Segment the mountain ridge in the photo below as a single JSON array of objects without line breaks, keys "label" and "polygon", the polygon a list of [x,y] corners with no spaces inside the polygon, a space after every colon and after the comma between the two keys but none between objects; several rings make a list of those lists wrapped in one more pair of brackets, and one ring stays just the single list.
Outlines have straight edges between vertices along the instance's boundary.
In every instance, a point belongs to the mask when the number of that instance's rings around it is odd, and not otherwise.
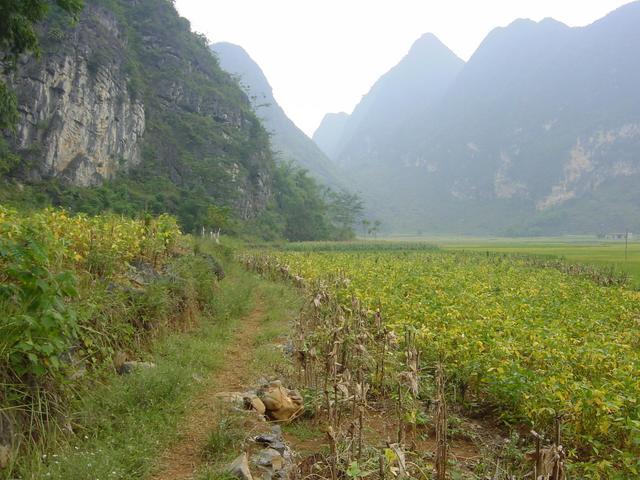
[{"label": "mountain ridge", "polygon": [[332,162],[313,141],[295,125],[275,99],[271,85],[260,67],[241,46],[226,42],[213,43],[210,48],[218,57],[223,69],[240,78],[240,83],[252,100],[256,112],[272,135],[272,141],[277,156],[283,161],[292,161],[307,170],[325,185],[336,187],[342,184]]},{"label": "mountain ridge", "polygon": [[[334,160],[346,167],[348,173],[371,193],[366,197],[373,215],[381,217],[388,231],[481,234],[535,234],[596,233],[602,230],[624,230],[626,222],[640,230],[640,203],[629,202],[629,191],[622,190],[623,180],[640,174],[640,159],[634,154],[640,147],[640,97],[635,86],[640,82],[640,62],[633,53],[640,47],[640,34],[635,26],[640,22],[640,2],[633,2],[586,27],[572,28],[550,18],[538,22],[522,19],[492,30],[471,58],[433,95],[434,101],[425,105],[414,92],[413,102],[417,109],[401,108],[391,120],[382,115],[367,121],[392,126],[385,136],[346,128]],[[389,97],[406,93],[400,88],[413,80],[405,78],[393,85]],[[595,198],[603,202],[596,221],[589,215]],[[402,77],[404,58],[390,71]],[[373,102],[377,93],[373,88],[360,105]],[[628,211],[631,204],[633,213],[623,222],[617,212]],[[612,193],[617,181],[622,186],[618,200]],[[592,198],[581,204],[580,198]]]}]

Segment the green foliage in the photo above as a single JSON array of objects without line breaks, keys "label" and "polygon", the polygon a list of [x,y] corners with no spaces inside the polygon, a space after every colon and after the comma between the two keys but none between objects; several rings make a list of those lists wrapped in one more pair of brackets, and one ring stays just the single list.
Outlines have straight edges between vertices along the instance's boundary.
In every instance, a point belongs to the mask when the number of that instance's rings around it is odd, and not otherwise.
[{"label": "green foliage", "polygon": [[[0,178],[7,174],[11,172],[19,165],[20,161],[20,157],[11,151],[6,142],[3,138],[0,138]],[[0,112],[0,119],[2,115]],[[0,98],[2,95],[0,92]],[[0,88],[2,88],[1,84]]]},{"label": "green foliage", "polygon": [[67,351],[76,336],[77,327],[75,314],[65,301],[77,296],[75,275],[69,271],[57,272],[49,259],[56,256],[55,248],[62,248],[50,241],[43,241],[42,236],[48,234],[37,230],[31,225],[25,225],[8,232],[0,223],[0,309],[3,313],[0,325],[2,342],[3,364],[17,376],[34,375],[39,376],[57,371],[60,366],[59,356]]},{"label": "green foliage", "polygon": [[5,0],[0,3],[0,51],[6,55],[5,60],[9,61],[10,66],[14,66],[21,54],[29,52],[39,52],[39,38],[33,26],[45,18],[52,4],[74,16],[78,14],[82,8],[83,4],[82,0],[32,0],[28,2],[11,0]]},{"label": "green foliage", "polygon": [[183,239],[174,218],[168,216],[131,220],[113,215],[90,217],[85,215],[71,216],[64,211],[52,210],[30,213],[19,212],[0,207],[0,360],[0,396],[3,400],[3,414],[15,432],[12,446],[33,447],[33,440],[60,427],[60,419],[69,417],[69,403],[75,391],[74,374],[98,375],[106,369],[112,369],[112,360],[117,352],[140,350],[159,332],[196,324],[200,315],[213,313],[218,278],[215,262],[208,256],[186,255],[182,245]]},{"label": "green foliage", "polygon": [[232,210],[228,207],[223,207],[212,205],[207,208],[206,213],[206,221],[203,225],[207,227],[220,230],[224,229],[232,223]]},{"label": "green foliage", "polygon": [[283,163],[276,166],[273,185],[274,201],[269,207],[250,227],[260,236],[268,240],[285,239],[292,241],[327,240],[346,240],[354,237],[353,227],[362,210],[362,203],[357,195],[344,192],[334,192],[321,186],[304,170],[289,163]]},{"label": "green foliage", "polygon": [[[14,126],[18,119],[17,104],[17,100],[14,94],[7,87],[4,81],[0,80],[0,130],[10,128]],[[0,154],[4,158],[4,140]],[[3,173],[1,170],[0,174]]]},{"label": "green foliage", "polygon": [[338,239],[351,239],[355,236],[353,228],[358,222],[362,216],[364,208],[362,200],[358,194],[352,193],[345,190],[336,192],[327,189],[326,195],[329,207],[329,215],[333,224],[338,231],[337,234]]}]

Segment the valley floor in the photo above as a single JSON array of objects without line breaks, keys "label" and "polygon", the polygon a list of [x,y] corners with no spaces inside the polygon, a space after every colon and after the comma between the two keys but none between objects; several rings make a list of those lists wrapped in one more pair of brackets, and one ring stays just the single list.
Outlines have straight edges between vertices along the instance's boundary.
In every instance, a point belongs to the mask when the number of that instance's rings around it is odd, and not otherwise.
[{"label": "valley floor", "polygon": [[[292,244],[267,253],[252,250],[232,259],[230,251],[223,255],[226,276],[213,291],[212,309],[184,331],[161,336],[144,357],[155,365],[124,376],[112,375],[82,394],[67,425],[74,433],[59,432],[24,456],[10,478],[39,479],[216,480],[229,477],[224,468],[244,451],[257,453],[250,437],[279,425],[292,452],[292,464],[305,475],[328,479],[344,473],[355,478],[385,478],[404,467],[413,478],[431,479],[438,447],[436,373],[425,363],[410,367],[411,347],[426,354],[447,337],[463,331],[462,339],[481,334],[482,342],[474,341],[467,364],[474,367],[498,355],[488,371],[493,382],[508,374],[499,338],[492,342],[483,326],[473,320],[474,312],[498,325],[505,310],[514,306],[511,295],[515,287],[525,289],[512,298],[529,298],[528,303],[555,318],[564,316],[553,313],[557,305],[574,308],[585,318],[584,293],[595,302],[592,308],[614,316],[617,306],[612,296],[633,297],[638,294],[616,287],[608,290],[586,279],[540,267],[526,258],[443,252],[447,250],[514,253],[563,253],[567,259],[581,251],[586,263],[600,256],[603,262],[620,254],[620,244],[507,241],[441,241],[437,250],[424,241],[408,244],[388,242],[340,244]],[[509,432],[499,420],[504,413],[480,391],[480,386],[466,388],[456,377],[467,367],[454,361],[448,374],[447,444],[450,478],[468,479],[491,478],[501,480],[530,471],[522,450],[529,444],[529,432]],[[276,379],[301,392],[306,406],[303,416],[291,422],[271,423],[242,407],[243,394]],[[422,349],[409,333],[426,321],[421,313],[426,301],[437,317],[449,315],[446,324],[433,324],[421,333],[429,335],[444,328]],[[374,311],[360,309],[360,304],[383,305],[380,311],[390,326],[405,335],[401,350],[390,330],[381,336]],[[552,293],[531,296],[530,287],[543,291],[549,283],[563,287],[563,301],[544,304]],[[421,393],[412,395],[405,383],[414,371]],[[640,253],[639,244],[632,244],[626,253],[631,259]],[[349,280],[330,277],[335,269],[349,273]],[[403,330],[398,322],[414,318],[414,327]],[[508,317],[528,321],[524,309]],[[503,301],[498,310],[486,310],[487,305]],[[554,344],[538,350],[555,355]],[[454,312],[465,310],[458,326]],[[358,403],[358,389],[369,393]],[[352,361],[353,374],[341,364]],[[459,339],[448,347],[450,355],[459,343]],[[489,292],[482,289],[487,280],[493,286]],[[543,372],[556,365],[547,360]]]},{"label": "valley floor", "polygon": [[624,240],[604,240],[591,236],[540,237],[524,238],[478,237],[432,236],[398,236],[388,237],[392,241],[426,242],[440,247],[446,250],[525,254],[530,255],[551,256],[564,259],[571,263],[589,264],[612,269],[617,272],[627,274],[636,288],[640,288],[640,242],[635,238],[630,240],[627,247]]}]

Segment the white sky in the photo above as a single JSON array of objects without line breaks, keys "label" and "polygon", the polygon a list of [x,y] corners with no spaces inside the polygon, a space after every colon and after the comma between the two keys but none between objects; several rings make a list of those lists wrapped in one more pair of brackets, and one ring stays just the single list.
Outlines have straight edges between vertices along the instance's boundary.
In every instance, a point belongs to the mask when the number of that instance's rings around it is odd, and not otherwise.
[{"label": "white sky", "polygon": [[507,25],[517,18],[529,18],[538,21],[546,17],[552,17],[572,26],[588,25],[631,0],[213,0],[175,0],[179,13],[191,21],[192,29],[206,35],[212,42],[227,41],[242,46],[261,67],[273,88],[276,99],[294,122],[311,137],[326,112],[351,111],[378,78],[396,64],[408,51],[413,42],[426,32],[433,33],[463,59],[467,61],[484,38],[494,27]]}]

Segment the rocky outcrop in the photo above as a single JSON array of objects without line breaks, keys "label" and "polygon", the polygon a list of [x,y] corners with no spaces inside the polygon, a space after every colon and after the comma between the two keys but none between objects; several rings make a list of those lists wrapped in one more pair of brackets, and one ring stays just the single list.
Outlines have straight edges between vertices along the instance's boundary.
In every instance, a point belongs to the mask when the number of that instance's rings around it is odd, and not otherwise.
[{"label": "rocky outcrop", "polygon": [[141,140],[145,131],[145,109],[143,103],[132,96],[128,88],[126,41],[113,14],[102,8],[88,5],[76,28],[64,31],[52,26],[48,33],[49,41],[40,60],[30,59],[24,62],[10,80],[10,84],[18,94],[20,119],[13,141],[17,150],[30,160],[34,168],[25,173],[32,179],[59,177],[70,183],[81,186],[93,186],[141,162]]},{"label": "rocky outcrop", "polygon": [[[232,206],[238,218],[255,218],[270,202],[274,164],[268,134],[253,111],[251,103],[234,78],[221,69],[202,37],[191,32],[189,22],[179,16],[172,2],[152,0],[94,0],[87,2],[79,20],[71,26],[65,16],[52,14],[40,28],[40,42],[43,50],[39,59],[27,56],[8,82],[18,96],[21,119],[14,133],[7,133],[8,140],[23,161],[5,175],[24,183],[36,183],[41,180],[56,179],[62,186],[51,190],[52,201],[66,203],[56,193],[70,186],[93,187],[115,178],[106,188],[122,192],[124,210],[148,208],[152,202],[154,210],[177,214],[186,230],[200,229],[208,205]],[[80,201],[93,194],[81,191]],[[101,208],[112,208],[107,200]]]}]

